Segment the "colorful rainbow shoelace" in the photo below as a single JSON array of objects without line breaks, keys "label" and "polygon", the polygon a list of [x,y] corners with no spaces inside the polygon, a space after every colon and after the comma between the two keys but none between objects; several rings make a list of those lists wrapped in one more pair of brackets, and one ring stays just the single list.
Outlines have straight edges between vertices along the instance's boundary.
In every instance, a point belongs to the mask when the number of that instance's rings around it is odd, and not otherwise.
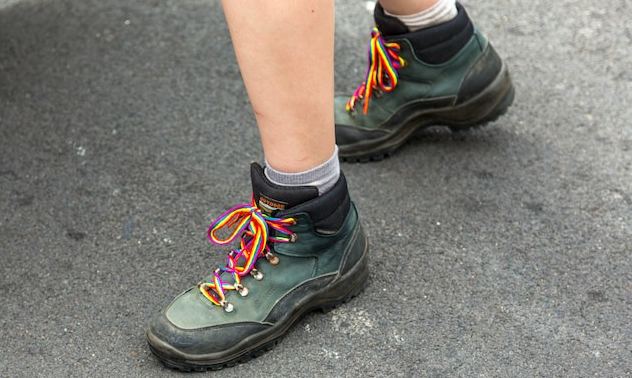
[{"label": "colorful rainbow shoelace", "polygon": [[379,91],[388,93],[394,90],[398,83],[398,70],[405,66],[405,60],[399,56],[400,46],[398,43],[390,42],[386,42],[377,28],[374,28],[371,34],[371,39],[369,43],[368,56],[368,66],[365,81],[356,89],[346,105],[346,110],[352,113],[355,109],[356,103],[359,99],[363,101],[363,113],[367,115],[370,100],[375,91]]},{"label": "colorful rainbow shoelace", "polygon": [[[286,227],[296,224],[294,218],[276,218],[265,214],[257,207],[254,196],[250,204],[239,204],[226,211],[210,224],[207,234],[211,243],[222,246],[227,245],[240,238],[240,248],[231,250],[228,254],[226,266],[215,270],[212,276],[212,282],[201,282],[198,286],[201,293],[211,302],[229,312],[233,311],[233,305],[226,301],[227,291],[234,290],[244,297],[248,294],[248,289],[242,285],[242,278],[250,273],[257,280],[263,279],[263,274],[254,267],[259,258],[264,257],[273,265],[279,264],[278,257],[271,252],[268,243],[284,243],[296,241],[296,235]],[[217,236],[218,231],[227,228],[231,231],[229,236],[223,239]],[[231,275],[233,282],[227,282],[221,277],[224,272]],[[270,236],[270,229],[277,231],[274,237]]]}]

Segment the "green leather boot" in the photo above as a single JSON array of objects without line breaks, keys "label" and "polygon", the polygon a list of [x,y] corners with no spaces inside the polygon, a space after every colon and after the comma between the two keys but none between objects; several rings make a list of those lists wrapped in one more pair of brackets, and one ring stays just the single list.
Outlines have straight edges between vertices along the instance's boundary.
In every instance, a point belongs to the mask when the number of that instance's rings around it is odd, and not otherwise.
[{"label": "green leather boot", "polygon": [[350,161],[379,160],[391,154],[407,140],[418,129],[436,125],[444,125],[456,130],[480,125],[493,120],[504,113],[514,100],[514,90],[507,68],[486,37],[474,27],[464,8],[457,3],[458,14],[453,20],[436,26],[412,32],[399,20],[385,14],[379,3],[375,9],[376,28],[373,32],[369,48],[369,64],[365,81],[351,97],[337,97],[335,104],[336,138],[341,158]]},{"label": "green leather boot", "polygon": [[[354,205],[350,200],[345,179],[342,175],[336,185],[328,192],[320,196],[316,187],[284,187],[273,184],[266,178],[259,164],[252,164],[253,199],[251,203],[235,206],[217,219],[209,229],[209,239],[216,244],[227,245],[238,238],[238,246],[228,253],[226,266],[218,269],[196,286],[185,291],[152,319],[146,334],[151,351],[167,366],[186,371],[195,370],[220,369],[249,359],[269,349],[304,315],[316,309],[327,309],[347,301],[361,291],[368,277],[367,242]],[[217,234],[223,228],[228,236],[223,239]]]}]

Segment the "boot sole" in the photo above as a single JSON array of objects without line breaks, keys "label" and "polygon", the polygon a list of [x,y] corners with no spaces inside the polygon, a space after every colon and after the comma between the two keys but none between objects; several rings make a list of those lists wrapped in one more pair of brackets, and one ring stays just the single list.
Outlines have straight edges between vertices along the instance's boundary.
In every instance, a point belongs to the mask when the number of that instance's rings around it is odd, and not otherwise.
[{"label": "boot sole", "polygon": [[342,304],[346,303],[358,295],[364,290],[369,276],[368,261],[368,244],[365,239],[366,246],[362,256],[356,264],[345,274],[309,299],[306,304],[295,309],[289,320],[278,323],[259,334],[251,335],[229,350],[224,352],[205,355],[196,355],[185,353],[174,348],[157,337],[149,329],[146,333],[147,340],[151,351],[167,367],[186,372],[216,370],[234,366],[248,361],[261,355],[275,346],[295,323],[310,313],[319,310],[327,312]]},{"label": "boot sole", "polygon": [[454,131],[461,131],[483,126],[495,120],[506,112],[513,102],[515,94],[515,90],[508,70],[504,62],[499,73],[491,84],[475,97],[463,103],[458,105],[435,109],[411,110],[401,126],[383,137],[363,141],[347,145],[339,145],[339,155],[341,160],[349,162],[363,162],[378,161],[390,156],[419,130],[437,126],[445,126]]}]

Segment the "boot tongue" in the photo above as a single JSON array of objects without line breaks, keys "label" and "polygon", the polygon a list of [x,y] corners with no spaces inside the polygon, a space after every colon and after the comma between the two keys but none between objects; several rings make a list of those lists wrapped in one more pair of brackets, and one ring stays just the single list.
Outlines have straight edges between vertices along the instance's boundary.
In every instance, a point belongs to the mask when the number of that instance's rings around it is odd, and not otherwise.
[{"label": "boot tongue", "polygon": [[305,202],[318,197],[318,188],[310,186],[297,186],[291,187],[278,185],[273,183],[265,176],[263,167],[256,163],[252,163],[251,168],[251,177],[253,192],[256,204],[260,208],[262,212],[268,215],[274,215],[275,212],[288,209]]},{"label": "boot tongue", "polygon": [[375,7],[374,13],[374,17],[376,25],[380,31],[384,36],[390,36],[394,35],[405,34],[409,32],[409,28],[398,19],[394,17],[387,15],[382,7],[378,2]]}]

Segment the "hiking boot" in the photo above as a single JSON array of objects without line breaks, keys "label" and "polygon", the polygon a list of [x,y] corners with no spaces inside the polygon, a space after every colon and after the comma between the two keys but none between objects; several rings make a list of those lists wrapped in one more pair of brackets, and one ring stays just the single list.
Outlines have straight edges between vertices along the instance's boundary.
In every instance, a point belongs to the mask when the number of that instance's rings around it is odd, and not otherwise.
[{"label": "hiking boot", "polygon": [[[251,359],[271,348],[302,316],[315,309],[328,309],[347,301],[362,290],[368,277],[367,240],[359,222],[355,207],[350,198],[343,174],[333,188],[319,197],[317,187],[284,187],[272,183],[265,177],[262,166],[253,163],[251,170],[253,197],[251,203],[238,205],[227,211],[211,224],[208,233],[209,238],[214,244],[227,245],[239,238],[238,246],[228,253],[226,266],[217,269],[200,283],[181,294],[169,305],[152,319],[146,334],[151,351],[167,366],[185,371],[219,369]],[[217,234],[222,229],[228,236],[224,239]]]},{"label": "hiking boot", "polygon": [[436,125],[448,126],[454,131],[487,123],[502,115],[513,102],[514,90],[507,68],[486,37],[474,27],[463,6],[457,3],[458,14],[454,19],[442,24],[412,32],[398,19],[387,15],[378,2],[374,14],[377,27],[373,30],[369,48],[369,65],[365,81],[350,97],[336,97],[335,107],[336,137],[340,158],[349,161],[379,160],[391,154],[407,140],[418,129]]}]

